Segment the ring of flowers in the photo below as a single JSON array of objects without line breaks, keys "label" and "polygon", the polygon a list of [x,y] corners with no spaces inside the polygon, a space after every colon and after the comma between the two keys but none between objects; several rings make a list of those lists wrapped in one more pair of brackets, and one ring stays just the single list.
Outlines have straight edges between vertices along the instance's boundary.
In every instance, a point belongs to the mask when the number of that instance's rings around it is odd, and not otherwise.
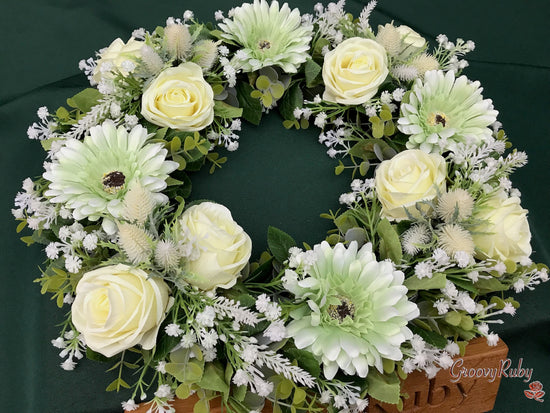
[{"label": "ring of flowers", "polygon": [[[448,337],[469,339],[479,333],[493,346],[499,337],[489,331],[486,318],[516,311],[517,303],[513,298],[484,300],[479,298],[506,289],[523,290],[548,279],[546,266],[532,264],[529,226],[517,192],[512,187],[508,175],[527,161],[521,151],[503,156],[507,143],[491,100],[482,98],[480,85],[459,74],[468,64],[459,58],[474,48],[473,42],[451,42],[441,34],[431,55],[426,40],[409,27],[386,24],[374,32],[368,20],[376,2],[369,2],[357,20],[347,18],[342,3],[316,6],[312,16],[273,1],[257,0],[231,10],[228,17],[217,11],[218,28],[197,22],[190,11],[150,33],[138,28],[127,43],[118,38],[94,57],[79,63],[93,87],[78,93],[52,115],[43,107],[37,112],[40,120],[28,129],[29,138],[40,139],[50,159],[40,180],[25,180],[13,214],[35,232],[25,241],[45,243],[49,265],[39,280],[45,292],[52,292],[60,305],[71,304],[71,312],[53,345],[62,349],[64,369],[72,370],[85,349],[92,358],[121,356],[120,369],[124,366],[124,352],[131,348],[141,355],[137,367],[143,372],[125,409],[135,409],[134,396],[145,387],[144,373],[154,366],[158,387],[152,403],[163,412],[174,395],[185,398],[197,390],[203,400],[222,393],[225,407],[234,412],[256,408],[245,403],[242,389],[302,411],[317,402],[345,412],[365,409],[364,391],[386,402],[399,403],[399,377],[418,368],[433,377],[440,368],[448,368],[460,346]],[[191,188],[188,174],[209,164],[211,174],[228,160],[215,149],[238,150],[241,118],[258,125],[264,113],[277,109],[283,117],[285,128],[308,128],[311,119],[322,130],[319,139],[331,157],[348,157],[348,166],[339,160],[336,175],[349,168],[354,176],[350,192],[339,197],[346,210],[323,215],[335,223],[325,242],[301,250],[289,235],[273,227],[268,230],[269,251],[249,265],[252,241],[223,205],[210,202],[185,204]],[[129,387],[120,376],[109,388]],[[364,380],[357,385],[340,381],[346,376]],[[371,165],[377,165],[374,178],[366,178]],[[266,370],[277,377],[266,380]]]}]

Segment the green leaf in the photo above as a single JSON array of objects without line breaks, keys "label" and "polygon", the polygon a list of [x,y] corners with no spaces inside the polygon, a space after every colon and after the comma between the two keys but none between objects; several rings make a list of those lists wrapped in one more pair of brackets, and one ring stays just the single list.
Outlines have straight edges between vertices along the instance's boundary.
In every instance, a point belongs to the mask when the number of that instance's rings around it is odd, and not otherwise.
[{"label": "green leaf", "polygon": [[22,242],[23,241],[28,246],[32,245],[35,242],[32,236],[25,236],[20,238]]},{"label": "green leaf", "polygon": [[166,372],[171,375],[175,377],[179,382],[190,384],[199,382],[201,380],[203,373],[203,369],[201,365],[202,364],[195,360],[190,360],[186,363],[166,363]]},{"label": "green leaf", "polygon": [[471,281],[462,279],[457,277],[450,276],[449,275],[448,280],[452,282],[457,286],[467,291],[477,294],[479,293],[479,290],[475,287]]},{"label": "green leaf", "polygon": [[320,377],[321,371],[320,365],[317,359],[313,355],[313,354],[305,350],[293,349],[288,349],[285,353],[290,360],[296,360],[299,366],[308,372],[315,377]]},{"label": "green leaf", "polygon": [[318,77],[321,72],[321,66],[311,59],[308,59],[305,64],[305,69],[306,87],[310,87],[314,86],[319,83]]},{"label": "green leaf", "polygon": [[281,115],[284,119],[294,120],[294,109],[303,107],[303,102],[304,100],[302,91],[298,83],[288,89],[282,98],[279,105],[279,111]]},{"label": "green leaf", "polygon": [[403,256],[401,242],[400,244],[399,236],[394,226],[392,226],[388,220],[385,218],[379,222],[376,230],[381,239],[380,246],[380,253],[382,259],[391,259],[394,263],[399,264],[401,261]]},{"label": "green leaf", "polygon": [[90,111],[92,107],[97,104],[102,95],[97,89],[93,88],[86,88],[71,98],[67,99],[67,103],[70,107],[79,109],[82,112],[86,113]]},{"label": "green leaf", "polygon": [[415,275],[408,278],[404,281],[404,285],[410,290],[420,290],[441,289],[445,288],[447,279],[445,273],[434,273],[431,278],[423,277],[425,278],[420,279]]},{"label": "green leaf", "polygon": [[235,107],[221,101],[215,101],[214,109],[215,115],[226,119],[237,118],[242,116],[243,112],[242,108]]},{"label": "green leaf", "polygon": [[283,231],[274,227],[270,226],[268,229],[268,246],[271,252],[275,259],[281,263],[285,261],[288,257],[288,252],[290,248],[296,246],[296,243],[292,237]]},{"label": "green leaf", "polygon": [[400,380],[396,372],[389,374],[381,374],[375,368],[371,368],[367,377],[368,389],[369,395],[385,403],[397,404],[400,399]]},{"label": "green leaf", "polygon": [[296,388],[294,393],[293,400],[293,405],[299,405],[303,403],[306,399],[307,394],[306,393],[303,389],[299,388]]},{"label": "green leaf", "polygon": [[447,323],[453,326],[459,326],[462,320],[462,316],[459,312],[453,311],[451,311],[446,314],[444,318]]},{"label": "green leaf", "polygon": [[447,344],[447,339],[443,336],[437,333],[432,331],[428,331],[413,324],[409,324],[409,327],[412,332],[418,335],[424,339],[428,343],[436,347],[440,348],[444,348]]},{"label": "green leaf", "polygon": [[247,393],[247,386],[245,385],[241,385],[243,386],[238,386],[233,392],[232,394],[233,396],[237,401],[241,402],[244,400]]},{"label": "green leaf", "polygon": [[203,399],[196,402],[193,409],[193,413],[210,413],[209,403],[207,399]]},{"label": "green leaf", "polygon": [[256,81],[256,87],[261,90],[268,90],[271,85],[271,83],[268,77],[264,75],[262,75],[258,77]]},{"label": "green leaf", "polygon": [[183,181],[178,180],[172,177],[168,177],[166,180],[167,187],[168,186],[178,186],[184,183],[183,182]]},{"label": "green leaf", "polygon": [[380,145],[383,152],[390,146],[384,142],[377,139],[363,139],[357,143],[350,149],[349,154],[355,157],[363,158],[361,159],[365,160],[376,159],[376,155],[374,153],[374,145]]},{"label": "green leaf", "polygon": [[188,152],[195,148],[196,146],[196,142],[193,136],[188,135],[185,139],[184,144],[184,151]]},{"label": "green leaf", "polygon": [[181,147],[181,139],[177,136],[176,136],[171,140],[170,145],[170,151],[173,153],[177,152]]},{"label": "green leaf", "polygon": [[505,285],[495,278],[490,278],[488,279],[480,279],[474,284],[478,289],[480,294],[486,294],[491,292],[504,291],[508,290],[510,288],[506,285]]},{"label": "green leaf", "polygon": [[277,386],[277,393],[278,399],[283,400],[289,398],[294,388],[294,384],[291,380],[284,378]]},{"label": "green leaf", "polygon": [[104,362],[108,362],[112,359],[106,357],[103,355],[90,349],[88,346],[86,349],[86,357],[91,360],[95,361]]},{"label": "green leaf", "polygon": [[25,218],[22,222],[19,223],[16,229],[16,232],[19,233],[26,227],[27,221]]},{"label": "green leaf", "polygon": [[335,175],[337,176],[343,173],[345,169],[345,166],[340,160],[339,163],[335,168]]},{"label": "green leaf", "polygon": [[259,125],[262,115],[262,106],[259,100],[255,99],[250,96],[251,92],[254,90],[252,86],[244,82],[239,82],[235,88],[237,91],[237,97],[240,105],[243,110],[242,116],[249,122],[255,125]]},{"label": "green leaf", "polygon": [[359,225],[350,209],[339,216],[334,221],[334,223],[337,227],[340,232],[344,234],[349,230],[353,228],[359,227]]},{"label": "green leaf", "polygon": [[191,396],[192,392],[191,385],[183,383],[177,387],[175,392],[176,396],[180,399],[186,399]]},{"label": "green leaf", "polygon": [[380,113],[380,117],[382,121],[388,121],[392,119],[392,115],[390,111],[388,110],[382,110]]},{"label": "green leaf", "polygon": [[56,116],[61,120],[69,120],[70,118],[70,114],[68,110],[64,107],[62,106],[58,108],[56,112]]},{"label": "green leaf", "polygon": [[370,167],[370,164],[368,160],[361,162],[359,170],[361,175],[361,176],[365,176],[367,173]]},{"label": "green leaf", "polygon": [[130,385],[120,378],[118,378],[114,380],[106,389],[107,392],[115,391],[116,389],[117,393],[119,391],[121,387],[126,388],[130,388]]},{"label": "green leaf", "polygon": [[208,363],[205,369],[201,380],[198,384],[202,389],[211,390],[224,394],[229,393],[229,386],[225,380],[224,370],[220,367],[212,363]]}]

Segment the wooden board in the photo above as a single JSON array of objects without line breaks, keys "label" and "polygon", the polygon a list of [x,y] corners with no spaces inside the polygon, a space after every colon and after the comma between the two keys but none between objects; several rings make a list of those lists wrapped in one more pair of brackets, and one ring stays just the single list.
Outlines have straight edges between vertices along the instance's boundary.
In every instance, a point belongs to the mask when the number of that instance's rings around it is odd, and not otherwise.
[{"label": "wooden board", "polygon": [[[501,364],[507,358],[508,348],[501,339],[496,347],[489,347],[484,338],[478,338],[471,341],[468,345],[464,357],[455,357],[455,364],[452,369],[439,371],[434,378],[428,379],[424,373],[416,371],[410,374],[403,383],[402,392],[407,393],[408,397],[403,397],[404,408],[401,413],[479,413],[491,411],[496,399],[501,377],[485,377],[485,374],[500,368]],[[371,413],[399,413],[395,405],[387,404],[371,399],[366,412]],[[192,413],[194,405],[198,399],[193,396],[184,400],[177,399],[172,403],[177,413]],[[219,399],[211,401],[211,413],[222,413]],[[142,404],[136,413],[146,413],[150,405]],[[267,413],[272,412],[271,405],[266,405],[262,412]],[[472,373],[481,377],[468,377],[461,376],[461,371],[465,372],[470,376]]]}]

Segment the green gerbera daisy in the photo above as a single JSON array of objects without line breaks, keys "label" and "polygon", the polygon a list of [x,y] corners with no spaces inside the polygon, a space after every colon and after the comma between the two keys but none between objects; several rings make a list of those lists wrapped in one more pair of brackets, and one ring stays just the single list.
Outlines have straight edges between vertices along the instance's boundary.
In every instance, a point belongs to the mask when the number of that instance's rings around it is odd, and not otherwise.
[{"label": "green gerbera daisy", "polygon": [[410,91],[409,102],[401,104],[401,116],[398,120],[398,130],[410,136],[406,148],[413,149],[420,149],[426,152],[443,152],[447,150],[453,150],[457,143],[466,143],[481,144],[492,136],[492,131],[488,126],[494,123],[498,114],[490,99],[482,99],[482,89],[479,82],[471,82],[464,75],[456,78],[454,72],[430,71],[425,73],[424,80],[418,78]]},{"label": "green gerbera daisy", "polygon": [[55,160],[43,175],[50,183],[45,195],[51,197],[50,202],[64,204],[65,207],[73,210],[73,216],[75,220],[89,219],[94,221],[105,217],[104,228],[109,232],[114,232],[114,225],[111,218],[121,218],[124,207],[123,201],[128,189],[139,183],[146,190],[150,191],[156,202],[166,202],[168,197],[158,192],[166,188],[166,179],[179,165],[175,162],[166,160],[167,151],[162,144],[147,144],[148,135],[147,130],[140,125],[135,126],[129,133],[123,126],[117,128],[112,121],[106,121],[101,125],[90,128],[90,134],[82,141],[69,139],[57,153]]},{"label": "green gerbera daisy", "polygon": [[281,8],[276,0],[269,5],[265,0],[255,0],[253,4],[247,3],[233,10],[232,19],[226,18],[219,26],[223,31],[222,38],[234,42],[244,47],[235,54],[235,64],[245,72],[251,72],[267,66],[279,66],[285,73],[296,73],[300,64],[304,63],[307,59],[313,32],[313,27],[309,24],[302,24],[299,9],[291,10],[286,2]]},{"label": "green gerbera daisy", "polygon": [[400,349],[401,344],[413,336],[407,325],[408,321],[420,315],[417,305],[407,300],[407,288],[403,285],[404,275],[401,271],[396,271],[391,261],[378,262],[372,251],[372,244],[367,244],[358,251],[357,242],[352,242],[347,249],[342,243],[332,248],[324,242],[313,249],[314,264],[305,269],[298,268],[298,272],[305,271],[301,277],[284,284],[303,304],[290,315],[295,319],[288,325],[288,331],[297,348],[311,351],[323,364],[325,378],[332,379],[339,369],[350,375],[356,374],[361,377],[366,377],[370,366],[374,366],[383,373],[382,359],[401,360],[403,355]]}]

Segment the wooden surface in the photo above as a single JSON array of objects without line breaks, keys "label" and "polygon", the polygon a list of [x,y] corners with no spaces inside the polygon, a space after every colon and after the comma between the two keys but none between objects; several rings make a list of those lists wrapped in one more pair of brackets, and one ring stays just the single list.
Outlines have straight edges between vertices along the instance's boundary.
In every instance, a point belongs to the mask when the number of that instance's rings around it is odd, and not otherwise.
[{"label": "wooden surface", "polygon": [[[468,374],[479,371],[484,375],[492,370],[485,369],[499,369],[507,357],[508,347],[501,339],[496,347],[487,346],[485,338],[478,338],[471,341],[468,345],[464,356],[455,358],[455,362],[462,358],[454,367],[452,371],[456,378],[451,377],[451,370],[442,370],[432,379],[428,379],[424,373],[416,371],[408,375],[407,379],[403,382],[402,393],[408,393],[408,398],[403,397],[404,407],[402,413],[480,413],[487,412],[493,409],[501,378],[497,374],[493,382],[491,377],[459,377],[461,369],[466,369]],[[395,405],[387,404],[371,399],[366,412],[371,413],[399,413]],[[173,403],[177,413],[193,413],[193,407],[197,400],[196,395],[184,400],[176,399]],[[219,398],[211,401],[211,413],[222,413]],[[150,405],[142,404],[136,413],[146,413]],[[273,412],[269,405],[262,412],[266,413]]]},{"label": "wooden surface", "polygon": [[[464,357],[455,357],[455,363],[461,358],[463,362],[461,366],[459,361],[452,370],[458,380],[454,383],[452,382],[451,370],[440,370],[434,379],[428,379],[424,373],[416,371],[408,375],[402,386],[402,392],[408,394],[408,398],[403,398],[404,407],[402,413],[480,413],[487,412],[493,409],[501,378],[497,374],[493,382],[491,377],[460,377],[460,369],[467,369],[468,374],[479,371],[483,375],[491,373],[491,368],[496,373],[507,357],[508,347],[501,339],[496,347],[488,347],[485,338],[478,338],[469,342]],[[387,404],[371,399],[368,413],[399,413],[395,405]]]}]

